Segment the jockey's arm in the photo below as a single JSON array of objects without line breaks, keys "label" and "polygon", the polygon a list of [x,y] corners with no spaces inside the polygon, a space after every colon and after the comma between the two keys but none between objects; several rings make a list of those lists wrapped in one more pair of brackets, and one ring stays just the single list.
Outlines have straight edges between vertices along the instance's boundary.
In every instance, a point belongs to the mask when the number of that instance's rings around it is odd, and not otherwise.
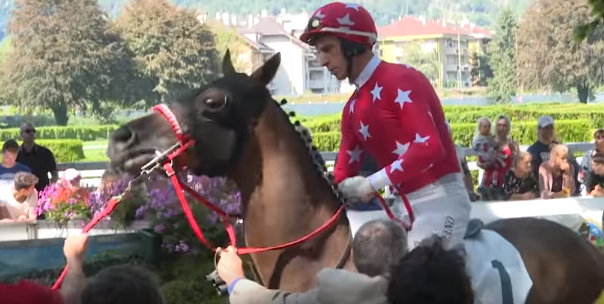
[{"label": "jockey's arm", "polygon": [[438,98],[434,90],[427,80],[419,77],[408,76],[401,79],[398,90],[392,90],[386,100],[397,100],[399,92],[411,91],[409,95],[410,102],[392,103],[393,110],[404,129],[398,136],[401,143],[410,143],[408,150],[392,163],[369,177],[372,188],[376,190],[392,185],[403,184],[415,178],[421,173],[430,169],[435,162],[445,154],[441,143],[440,136],[430,111],[430,101]]},{"label": "jockey's arm", "polygon": [[337,184],[349,177],[354,176],[359,174],[364,158],[364,154],[351,126],[349,112],[350,100],[343,109],[341,120],[341,142],[334,169],[334,173],[335,183]]}]

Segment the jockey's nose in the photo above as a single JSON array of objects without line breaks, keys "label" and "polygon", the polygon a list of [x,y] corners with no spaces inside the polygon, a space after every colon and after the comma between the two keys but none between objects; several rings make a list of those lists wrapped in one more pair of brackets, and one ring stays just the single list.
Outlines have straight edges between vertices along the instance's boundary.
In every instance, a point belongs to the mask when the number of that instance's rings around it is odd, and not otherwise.
[{"label": "jockey's nose", "polygon": [[326,55],[327,54],[321,53],[319,55],[319,61],[320,65],[324,67],[328,65],[329,62]]}]

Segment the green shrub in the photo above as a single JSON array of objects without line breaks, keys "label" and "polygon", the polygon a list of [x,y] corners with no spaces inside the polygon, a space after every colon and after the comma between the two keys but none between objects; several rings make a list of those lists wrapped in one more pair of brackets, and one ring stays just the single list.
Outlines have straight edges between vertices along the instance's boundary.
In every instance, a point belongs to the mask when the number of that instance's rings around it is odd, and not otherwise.
[{"label": "green shrub", "polygon": [[[584,119],[579,120],[564,120],[556,121],[556,131],[558,140],[562,142],[588,142],[592,140],[593,133],[591,127],[591,121]],[[514,123],[512,130],[512,136],[520,145],[531,145],[537,138],[537,122]],[[340,143],[340,131],[332,131],[330,132],[319,132],[313,133],[313,138],[315,145],[319,151],[338,151]],[[453,132],[453,138],[456,143],[464,147],[469,147],[475,134],[476,126],[474,123],[456,124],[451,124]]]},{"label": "green shrub", "polygon": [[49,149],[53,154],[57,163],[64,162],[73,162],[81,160],[85,158],[83,147],[83,143],[81,140],[73,139],[62,139],[58,140],[37,140],[36,143]]},{"label": "green shrub", "polygon": [[[66,126],[44,127],[36,128],[36,139],[78,139],[84,141],[91,141],[99,139],[108,139],[112,132],[116,130],[119,126],[111,125],[104,125],[100,126]],[[15,139],[20,137],[20,128],[11,128],[9,129],[4,129],[0,130],[0,140],[4,141],[8,139]]]},{"label": "green shrub", "polygon": [[[595,129],[604,127],[604,105],[584,105],[567,103],[565,104],[534,104],[518,106],[451,106],[444,106],[443,109],[446,117],[451,124],[471,124],[474,129],[476,123],[479,118],[484,117],[495,119],[502,114],[509,116],[512,121],[513,130],[518,123],[536,121],[541,115],[549,115],[558,120],[577,120],[584,119],[590,121],[590,129]],[[313,134],[327,132],[339,132],[341,113],[318,116],[305,120],[304,124]]]}]

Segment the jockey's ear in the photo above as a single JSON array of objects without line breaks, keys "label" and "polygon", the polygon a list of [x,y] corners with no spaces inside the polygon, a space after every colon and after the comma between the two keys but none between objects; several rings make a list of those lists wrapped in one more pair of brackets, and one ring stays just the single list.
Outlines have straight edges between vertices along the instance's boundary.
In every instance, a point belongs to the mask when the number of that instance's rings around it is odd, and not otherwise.
[{"label": "jockey's ear", "polygon": [[223,75],[227,76],[228,75],[236,74],[237,73],[235,69],[231,60],[230,53],[229,49],[227,49],[224,56],[222,66]]},{"label": "jockey's ear", "polygon": [[255,71],[254,71],[250,77],[255,81],[259,83],[264,86],[268,85],[275,76],[280,64],[280,53],[276,53],[266,62],[259,68]]}]

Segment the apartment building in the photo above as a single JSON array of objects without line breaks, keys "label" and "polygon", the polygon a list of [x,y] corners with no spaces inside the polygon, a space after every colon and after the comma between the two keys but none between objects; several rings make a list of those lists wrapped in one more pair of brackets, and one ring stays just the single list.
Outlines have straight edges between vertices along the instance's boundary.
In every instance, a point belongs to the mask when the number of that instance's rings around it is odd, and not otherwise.
[{"label": "apartment building", "polygon": [[263,62],[279,51],[281,55],[281,65],[275,77],[269,87],[273,95],[298,95],[306,93],[329,93],[338,92],[340,83],[330,74],[328,70],[320,66],[314,51],[310,47],[299,40],[299,36],[305,27],[308,20],[308,14],[287,15],[284,12],[278,16],[269,16],[264,10],[260,15],[255,16],[249,15],[243,18],[225,13],[220,13],[215,17],[224,23],[235,28],[238,33],[246,39],[257,51],[249,54],[257,57],[260,52]]},{"label": "apartment building", "polygon": [[405,44],[411,41],[422,41],[424,52],[435,52],[438,65],[438,77],[436,85],[440,87],[471,87],[471,67],[469,63],[471,54],[470,50],[471,46],[482,48],[491,39],[491,33],[487,30],[468,23],[456,23],[439,20],[427,20],[423,18],[404,17],[378,29],[379,38],[378,45],[378,53],[382,59],[391,62],[405,63],[403,48]]}]

